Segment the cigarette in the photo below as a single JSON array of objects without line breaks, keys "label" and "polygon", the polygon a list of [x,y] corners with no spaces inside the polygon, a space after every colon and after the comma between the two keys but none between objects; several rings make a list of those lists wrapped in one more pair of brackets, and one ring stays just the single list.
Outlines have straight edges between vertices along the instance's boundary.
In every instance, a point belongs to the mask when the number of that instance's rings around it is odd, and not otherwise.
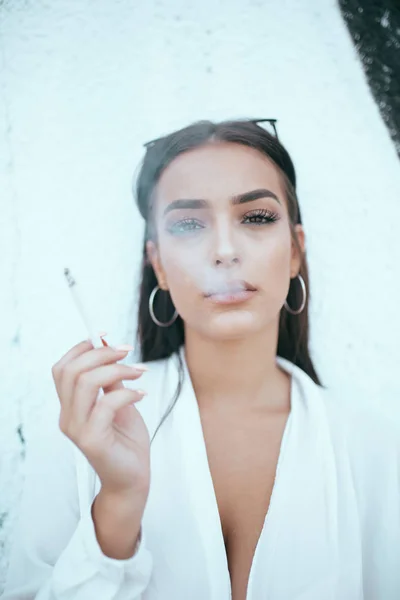
[{"label": "cigarette", "polygon": [[73,299],[76,307],[84,323],[89,336],[90,340],[95,348],[100,348],[104,346],[108,346],[107,342],[103,340],[101,336],[93,327],[90,319],[82,301],[78,293],[77,288],[77,284],[74,278],[73,278],[69,269],[65,267],[64,271],[64,275],[67,281]]}]

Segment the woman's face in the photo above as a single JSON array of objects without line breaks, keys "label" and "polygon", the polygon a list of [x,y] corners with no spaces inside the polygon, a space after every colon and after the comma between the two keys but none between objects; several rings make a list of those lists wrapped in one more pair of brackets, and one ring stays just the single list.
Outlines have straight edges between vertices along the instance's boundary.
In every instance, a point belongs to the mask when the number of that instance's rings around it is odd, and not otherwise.
[{"label": "woman's face", "polygon": [[[165,169],[157,185],[154,210],[156,242],[148,242],[147,250],[161,288],[169,291],[173,302],[185,325],[206,337],[216,339],[234,339],[265,329],[277,320],[288,293],[291,278],[296,276],[300,267],[300,256],[292,239],[284,190],[277,167],[257,150],[235,143],[211,143],[180,155]],[[300,244],[304,249],[304,232],[299,224],[296,228]]]}]

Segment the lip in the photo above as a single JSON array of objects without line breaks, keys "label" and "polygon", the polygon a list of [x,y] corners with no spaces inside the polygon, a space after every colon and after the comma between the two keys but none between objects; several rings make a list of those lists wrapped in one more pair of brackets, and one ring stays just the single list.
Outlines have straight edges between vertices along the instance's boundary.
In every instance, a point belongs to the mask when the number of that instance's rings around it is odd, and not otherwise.
[{"label": "lip", "polygon": [[232,282],[228,282],[218,289],[218,287],[205,294],[206,299],[216,304],[238,304],[246,301],[253,297],[257,291],[255,287],[244,281],[234,281]]}]

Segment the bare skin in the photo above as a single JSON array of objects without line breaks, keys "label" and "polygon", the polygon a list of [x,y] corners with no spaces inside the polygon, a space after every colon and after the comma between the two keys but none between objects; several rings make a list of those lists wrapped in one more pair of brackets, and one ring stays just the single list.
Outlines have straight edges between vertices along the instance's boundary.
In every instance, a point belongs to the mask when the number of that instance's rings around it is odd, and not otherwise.
[{"label": "bare skin", "polygon": [[[161,288],[169,291],[185,326],[185,354],[200,411],[208,458],[224,534],[234,600],[245,600],[251,563],[269,503],[283,431],[290,408],[290,379],[276,365],[279,316],[287,295],[291,278],[298,274],[304,245],[304,233],[300,225],[291,229],[282,180],[275,165],[255,150],[238,144],[209,144],[180,155],[165,169],[157,185],[154,217],[157,235],[147,246],[147,251]],[[112,558],[129,558],[134,553],[150,485],[150,437],[143,420],[133,404],[143,397],[139,392],[124,388],[122,380],[140,378],[140,370],[117,364],[125,355],[110,348],[94,349],[88,341],[71,348],[53,367],[53,375],[61,405],[60,428],[84,453],[101,479],[102,488],[92,507],[96,533],[103,552]],[[96,399],[101,387],[105,392],[99,403]],[[292,241],[295,233],[300,247]]]},{"label": "bare skin", "polygon": [[[294,243],[283,185],[277,167],[257,151],[237,144],[219,143],[208,145],[180,155],[164,171],[157,187],[155,214],[157,239],[148,243],[148,253],[161,288],[168,290],[185,326],[185,354],[200,411],[207,453],[224,535],[232,588],[232,600],[245,600],[250,570],[255,550],[269,505],[283,433],[290,409],[290,378],[276,364],[279,315],[288,293],[290,280],[298,274],[305,243],[304,231],[299,224],[294,229],[299,246]],[[230,303],[205,294],[215,287],[226,291],[226,282],[246,281],[255,290],[241,301]],[[253,199],[238,202],[238,196],[256,190],[268,190],[265,194],[253,194]]]},{"label": "bare skin", "polygon": [[201,418],[211,473],[219,510],[231,580],[233,600],[245,600],[250,570],[255,550],[269,506],[275,475],[280,446],[290,407],[290,383],[285,379],[282,383],[284,390],[284,397],[280,398],[280,408],[258,407],[248,411],[241,407],[232,411],[225,406],[219,410],[216,406],[213,410],[201,409]]},{"label": "bare skin", "polygon": [[[97,539],[104,554],[112,558],[125,559],[133,555],[140,536],[141,522],[149,490],[150,443],[148,430],[134,404],[143,398],[143,394],[136,390],[126,389],[123,385],[122,380],[136,380],[144,373],[140,368],[117,364],[128,352],[108,347],[94,349],[90,341],[83,341],[72,348],[53,366],[52,373],[61,407],[59,423],[61,431],[80,449],[99,476],[101,483],[101,489],[92,506],[92,512]],[[104,391],[104,396],[97,400],[100,388]]]}]

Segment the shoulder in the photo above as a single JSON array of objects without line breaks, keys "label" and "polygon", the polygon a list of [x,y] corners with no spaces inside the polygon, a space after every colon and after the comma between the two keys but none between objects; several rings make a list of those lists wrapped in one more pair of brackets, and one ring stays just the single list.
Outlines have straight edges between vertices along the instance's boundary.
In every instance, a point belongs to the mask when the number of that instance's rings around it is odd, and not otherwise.
[{"label": "shoulder", "polygon": [[400,427],[396,420],[390,418],[386,412],[370,401],[359,396],[351,398],[332,390],[326,389],[321,389],[320,395],[325,407],[328,419],[333,430],[340,430],[351,447],[362,449],[365,459],[379,451],[383,452],[387,451],[400,452]]},{"label": "shoulder", "polygon": [[303,389],[307,396],[306,405],[314,404],[320,417],[325,421],[325,425],[320,421],[313,422],[316,427],[321,426],[331,448],[336,474],[336,479],[340,494],[354,493],[357,503],[362,526],[368,528],[372,521],[383,532],[388,526],[397,536],[400,532],[400,424],[378,405],[367,399],[361,392],[353,395],[344,390],[324,388],[319,386],[306,376],[301,376]]},{"label": "shoulder", "polygon": [[355,480],[363,483],[390,478],[393,484],[397,483],[400,493],[400,423],[379,405],[365,398],[361,391],[353,395],[344,390],[323,387],[318,385],[302,370],[288,362],[280,360],[282,366],[292,373],[295,378],[309,409],[313,406],[320,416],[324,415],[334,452],[338,461],[349,464]]},{"label": "shoulder", "polygon": [[[378,406],[360,396],[352,398],[327,390],[322,390],[320,394],[325,409],[334,449],[338,462],[349,466],[355,488],[363,497],[368,497],[370,503],[399,502],[400,496],[400,425]],[[382,494],[382,489],[386,490],[385,494],[386,500]]]},{"label": "shoulder", "polygon": [[399,426],[395,419],[390,417],[382,408],[364,399],[361,394],[356,398],[346,398],[342,395],[324,390],[321,394],[321,398],[324,403],[329,428],[331,435],[333,453],[335,458],[338,491],[348,502],[351,494],[356,501],[363,541],[365,555],[374,556],[371,560],[378,561],[386,555],[385,561],[398,546],[400,537],[400,435]]},{"label": "shoulder", "polygon": [[329,428],[335,441],[341,440],[353,455],[361,454],[364,461],[380,455],[389,454],[392,458],[400,456],[400,420],[381,407],[364,396],[361,390],[357,393],[350,394],[346,389],[342,390],[331,387],[323,387],[317,384],[303,371],[298,367],[287,361],[280,358],[279,363],[294,376],[308,406],[312,404],[320,407],[325,415]]}]

